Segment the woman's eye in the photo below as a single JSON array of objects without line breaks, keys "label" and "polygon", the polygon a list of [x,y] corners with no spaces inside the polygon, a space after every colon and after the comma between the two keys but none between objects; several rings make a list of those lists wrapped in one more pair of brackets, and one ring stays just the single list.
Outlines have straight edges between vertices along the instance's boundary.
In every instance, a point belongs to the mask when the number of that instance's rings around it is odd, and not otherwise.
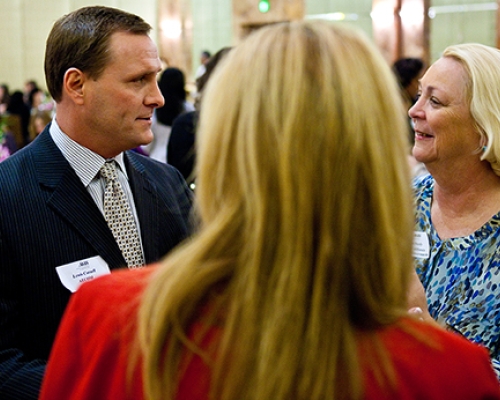
[{"label": "woman's eye", "polygon": [[432,98],[431,96],[430,101],[433,105],[439,105],[441,104],[439,100],[433,97]]}]

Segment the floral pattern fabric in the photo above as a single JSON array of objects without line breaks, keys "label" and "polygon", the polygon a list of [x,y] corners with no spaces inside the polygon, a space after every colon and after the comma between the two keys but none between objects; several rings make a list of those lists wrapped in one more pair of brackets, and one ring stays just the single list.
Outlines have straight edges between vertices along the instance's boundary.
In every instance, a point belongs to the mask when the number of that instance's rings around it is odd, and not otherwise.
[{"label": "floral pattern fabric", "polygon": [[425,289],[430,313],[434,319],[447,326],[449,330],[457,332],[474,342],[484,345],[490,352],[495,370],[500,380],[500,350],[499,346],[500,328],[500,213],[493,216],[485,225],[469,236],[442,240],[432,225],[431,214],[431,206],[435,180],[429,175],[415,179],[414,183],[416,216],[415,232],[420,232],[428,242],[429,246],[428,254],[414,254],[416,270]]}]

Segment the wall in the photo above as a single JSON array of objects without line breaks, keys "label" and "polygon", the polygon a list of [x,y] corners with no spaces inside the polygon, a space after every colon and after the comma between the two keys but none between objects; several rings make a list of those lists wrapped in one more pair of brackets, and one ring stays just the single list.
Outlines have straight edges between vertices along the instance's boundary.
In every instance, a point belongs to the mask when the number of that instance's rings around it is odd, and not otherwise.
[{"label": "wall", "polygon": [[[497,2],[485,0],[430,0],[430,14],[435,17],[430,19],[430,62],[435,61],[447,45],[468,42],[477,42],[496,47],[496,39],[497,25],[496,18]],[[306,18],[328,13],[332,19],[334,14],[344,13],[343,23],[357,26],[373,38],[372,23],[370,15],[372,7],[372,0],[306,0]]]},{"label": "wall", "polygon": [[[83,6],[95,5],[95,1],[75,0],[0,0],[0,5],[2,20],[0,27],[0,83],[7,83],[11,91],[23,89],[24,82],[29,79],[35,79],[41,87],[45,88],[45,82],[43,64],[46,39],[54,22],[63,15]],[[139,15],[152,25],[154,30],[152,37],[156,42],[158,33],[157,24],[157,0],[145,0],[141,1],[131,0],[100,0],[99,4],[123,9]]]},{"label": "wall", "polygon": [[193,27],[193,32],[192,65],[190,77],[192,79],[200,62],[200,55],[203,50],[208,50],[213,54],[223,47],[234,45],[235,41],[233,35],[232,0],[191,0],[191,4]]},{"label": "wall", "polygon": [[[0,0],[2,19],[0,26],[0,83],[8,83],[11,89],[22,89],[25,80],[34,79],[44,87],[43,63],[45,40],[54,21],[64,14],[82,6],[95,4],[95,2],[83,0]],[[213,53],[223,47],[235,44],[237,39],[233,29],[233,0],[100,0],[100,4],[121,8],[140,15],[154,27],[153,38],[158,44],[161,40],[159,25],[159,2],[165,3],[176,1],[188,6],[189,12],[185,27],[190,43],[182,62],[187,62],[188,79],[192,77],[199,64],[199,57],[201,50],[208,49]],[[496,15],[497,3],[483,0],[432,0],[430,10],[435,16],[430,22],[430,44],[431,62],[439,57],[440,52],[449,44],[473,41],[495,46],[496,42]],[[327,18],[358,27],[373,37],[371,16],[372,0],[304,0],[304,12],[306,18]],[[234,0],[253,2],[257,5],[257,0]]]},{"label": "wall", "polygon": [[305,13],[307,18],[311,19],[316,18],[328,19],[332,21],[354,26],[365,32],[369,37],[373,37],[372,24],[370,15],[372,7],[372,0],[305,0],[305,4],[306,8]]},{"label": "wall", "polygon": [[431,59],[436,60],[447,45],[469,42],[476,42],[492,46],[496,46],[496,13],[497,3],[488,1],[454,0],[435,0],[431,2],[430,14],[436,16],[430,20],[430,45]]}]

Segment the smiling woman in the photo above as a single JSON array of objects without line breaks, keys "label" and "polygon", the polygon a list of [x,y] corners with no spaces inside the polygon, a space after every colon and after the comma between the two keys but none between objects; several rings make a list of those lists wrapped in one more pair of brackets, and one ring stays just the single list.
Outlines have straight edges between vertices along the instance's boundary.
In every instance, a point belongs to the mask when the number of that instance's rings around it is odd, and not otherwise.
[{"label": "smiling woman", "polygon": [[415,136],[415,145],[412,153],[418,161],[425,163],[428,170],[434,172],[438,163],[438,170],[448,169],[455,170],[466,165],[467,157],[471,158],[470,162],[478,161],[477,151],[480,147],[481,138],[476,128],[470,111],[465,83],[468,79],[465,69],[458,61],[450,57],[444,57],[437,61],[421,80],[418,100],[409,113],[414,122]]},{"label": "smiling woman", "polygon": [[441,58],[432,65],[421,80],[418,102],[408,111],[415,124],[416,138],[413,154],[417,160],[424,162],[431,175],[415,180],[416,221],[415,230],[419,248],[427,248],[424,252],[414,252],[416,268],[428,299],[421,297],[414,305],[422,306],[426,320],[434,319],[447,328],[489,348],[497,374],[500,378],[500,304],[496,289],[500,284],[500,251],[498,245],[500,238],[500,171],[498,163],[500,154],[500,97],[497,90],[500,85],[500,51],[480,44],[464,44],[448,47]]}]

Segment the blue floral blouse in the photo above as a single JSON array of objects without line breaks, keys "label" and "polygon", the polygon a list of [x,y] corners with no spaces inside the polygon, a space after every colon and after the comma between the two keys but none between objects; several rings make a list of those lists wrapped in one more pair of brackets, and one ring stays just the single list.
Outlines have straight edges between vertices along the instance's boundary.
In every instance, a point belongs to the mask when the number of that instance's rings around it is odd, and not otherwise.
[{"label": "blue floral blouse", "polygon": [[414,186],[416,213],[414,256],[417,272],[424,286],[431,316],[439,322],[446,325],[451,330],[459,333],[474,342],[482,344],[490,351],[495,371],[500,380],[500,346],[499,342],[500,330],[500,213],[493,216],[490,221],[470,236],[441,240],[434,228],[431,219],[431,207],[434,185],[434,179],[429,175],[415,179]]}]

